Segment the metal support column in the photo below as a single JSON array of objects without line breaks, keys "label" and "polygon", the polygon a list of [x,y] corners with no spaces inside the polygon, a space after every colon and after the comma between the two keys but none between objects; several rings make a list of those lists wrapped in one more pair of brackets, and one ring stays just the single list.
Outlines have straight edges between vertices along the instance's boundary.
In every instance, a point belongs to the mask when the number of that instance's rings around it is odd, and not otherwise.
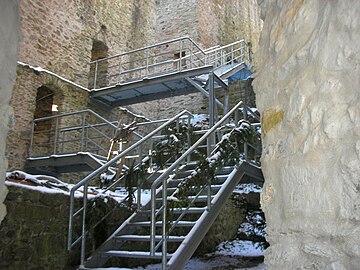
[{"label": "metal support column", "polygon": [[[209,75],[209,128],[211,128],[214,126],[215,122],[215,101],[214,82],[214,76],[213,72],[210,72]],[[208,154],[210,154],[209,152],[211,152],[215,143],[215,133],[212,133],[209,137],[208,142]]]},{"label": "metal support column", "polygon": [[[244,87],[244,91],[243,108],[243,119],[246,120],[248,119],[247,115],[248,109],[247,105],[248,103],[248,89],[247,91],[248,86],[248,82],[247,80]],[[248,146],[247,142],[244,142],[244,154],[245,160],[248,160]]]}]

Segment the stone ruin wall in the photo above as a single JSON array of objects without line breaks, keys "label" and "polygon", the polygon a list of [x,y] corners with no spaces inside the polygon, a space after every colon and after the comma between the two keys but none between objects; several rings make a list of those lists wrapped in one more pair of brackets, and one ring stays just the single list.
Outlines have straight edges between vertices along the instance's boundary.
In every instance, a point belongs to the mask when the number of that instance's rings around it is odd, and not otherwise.
[{"label": "stone ruin wall", "polygon": [[268,239],[270,245],[265,254],[265,263],[268,270],[276,269],[322,269],[333,270],[358,269],[360,260],[360,190],[359,186],[360,172],[360,93],[360,51],[358,45],[360,41],[360,2],[355,0],[343,1],[334,1],[275,0],[261,1],[264,29],[261,36],[255,87],[257,103],[262,115],[263,145],[262,169],[266,180],[262,197],[262,207],[266,215]]},{"label": "stone ruin wall", "polygon": [[[243,20],[249,17],[248,13],[257,14],[259,11],[253,0],[241,1],[181,1],[165,0],[141,1],[137,0],[123,1],[88,0],[84,1],[50,1],[45,4],[39,0],[22,0],[20,4],[20,26],[22,37],[19,47],[19,61],[32,66],[40,66],[76,83],[87,87],[89,68],[88,63],[92,56],[93,40],[101,41],[103,46],[108,49],[107,54],[111,55],[184,35],[188,35],[205,47],[233,41],[243,37],[248,38],[243,35],[256,27],[247,27]],[[55,77],[18,65],[18,76],[11,100],[11,107],[23,109],[15,112],[15,124],[7,141],[7,153],[10,163],[10,169],[22,169],[28,153],[31,124],[36,106],[36,92],[39,87],[46,86],[58,94],[59,113],[73,112],[88,107],[95,110],[109,120],[116,120],[123,114],[115,110],[111,113],[87,104],[88,96],[86,92],[61,81]],[[171,98],[129,106],[130,109],[151,119],[156,119],[169,117],[185,109],[198,113],[208,113],[208,100],[200,92],[188,95]],[[225,27],[229,22],[229,16],[235,16],[231,27]],[[132,120],[126,117],[123,121],[128,122]],[[257,29],[252,36],[258,35]],[[250,20],[249,25],[255,24]]]},{"label": "stone ruin wall", "polygon": [[8,131],[11,127],[13,123],[13,110],[9,104],[11,96],[11,91],[15,80],[16,72],[16,62],[19,36],[18,9],[18,1],[6,0],[2,2],[0,12],[0,31],[1,35],[0,42],[0,118],[0,224],[6,214],[6,209],[3,203],[7,194],[7,190],[4,184],[4,180],[8,162],[5,153],[5,143]]},{"label": "stone ruin wall", "polygon": [[[156,14],[157,12],[156,29],[156,34],[155,41],[161,41],[168,40],[186,35],[189,36],[203,48],[207,48],[217,45],[225,45],[241,39],[245,39],[253,44],[253,49],[257,50],[257,44],[262,27],[262,21],[260,18],[260,9],[255,0],[238,0],[234,1],[224,0],[194,0],[188,1],[156,0]],[[132,109],[152,119],[156,119],[166,117],[171,117],[185,109],[195,113],[208,113],[208,100],[202,93],[195,93],[188,95],[169,98],[161,100],[132,105]]]},{"label": "stone ruin wall", "polygon": [[22,39],[20,43],[19,60],[27,64],[48,69],[75,82],[87,87],[87,78],[89,70],[88,62],[90,62],[93,40],[98,40],[104,43],[108,49],[108,54],[112,55],[153,43],[154,25],[154,1],[129,0],[125,1],[107,0],[91,0],[77,1],[73,0],[63,1],[47,1],[45,5],[42,0],[22,0],[20,4],[20,26],[22,34]]},{"label": "stone ruin wall", "polygon": [[[154,1],[110,1],[106,0],[66,1],[49,1],[45,4],[39,0],[22,0],[19,7],[20,19],[20,27],[22,36],[19,46],[19,53],[18,60],[32,66],[39,66],[55,73],[87,88],[89,68],[88,63],[91,59],[93,40],[100,40],[108,50],[107,54],[111,55],[153,43],[154,23]],[[23,169],[24,163],[28,155],[31,127],[36,105],[36,95],[38,87],[45,86],[54,91],[54,98],[59,106],[59,113],[72,112],[88,108],[88,93],[45,72],[41,72],[18,64],[17,71],[17,78],[10,103],[15,110],[14,124],[7,139],[7,154],[9,161],[9,170],[18,169]],[[94,107],[89,107],[110,120],[117,120],[121,112],[111,114]]]}]

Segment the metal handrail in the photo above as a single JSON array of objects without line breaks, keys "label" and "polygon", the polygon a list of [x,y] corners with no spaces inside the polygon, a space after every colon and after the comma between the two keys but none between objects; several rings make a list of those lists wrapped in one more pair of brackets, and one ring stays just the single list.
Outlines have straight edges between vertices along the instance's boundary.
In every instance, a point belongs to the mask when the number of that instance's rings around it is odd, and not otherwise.
[{"label": "metal handrail", "polygon": [[[58,150],[57,146],[64,146],[64,143],[72,141],[78,141],[80,142],[79,146],[82,147],[84,140],[88,140],[89,138],[84,136],[88,129],[96,129],[95,126],[100,124],[91,125],[90,123],[86,123],[85,117],[89,115],[100,121],[102,125],[110,127],[115,133],[116,126],[112,123],[103,117],[93,111],[88,109],[75,112],[67,113],[51,116],[34,119],[32,122],[32,126],[31,137],[29,148],[29,156],[32,157],[33,155],[34,146],[41,146],[42,144],[35,144],[35,138],[40,135],[49,134],[49,139],[53,136],[52,141],[48,143],[53,146],[52,154],[61,154],[64,152],[62,150]],[[76,115],[81,116],[81,125],[62,127],[60,126],[61,120]],[[35,127],[38,123],[46,121],[55,121],[56,125],[50,129],[40,131],[36,131]],[[80,130],[79,139],[65,140],[64,137],[59,136],[59,133],[63,135],[68,132],[73,132],[77,130]],[[104,138],[109,138],[113,136],[104,136]],[[100,131],[96,130],[104,135],[106,135]],[[84,151],[84,149],[80,149],[80,151]]]},{"label": "metal handrail", "polygon": [[205,53],[203,49],[192,39],[188,36],[183,36],[185,37],[181,37],[174,39],[158,43],[151,45],[146,46],[141,48],[132,50],[127,52],[122,53],[112,56],[104,58],[99,59],[94,61],[89,62],[89,64],[93,64],[94,63],[103,61],[111,59],[118,57],[127,55],[138,52],[164,45],[166,45],[170,43],[179,42],[177,41],[187,40],[191,41],[196,48],[200,51],[204,53]]},{"label": "metal handrail", "polygon": [[[165,269],[167,258],[166,259],[167,249],[167,243],[166,239],[167,233],[166,227],[167,203],[167,180],[170,175],[182,162],[186,161],[187,157],[192,154],[195,149],[206,140],[213,136],[215,131],[234,113],[239,113],[239,110],[238,110],[243,103],[241,101],[233,107],[229,112],[210,129],[197,141],[175,161],[170,167],[155,180],[151,186],[151,221],[150,244],[150,254],[154,255],[156,251],[156,241],[155,237],[156,233],[155,227],[156,219],[156,197],[157,191],[162,183],[162,205],[161,207],[163,212],[162,229],[162,240],[163,247],[162,251],[163,269]],[[208,197],[208,208],[210,208],[209,202],[210,202]],[[208,140],[208,142],[212,140]],[[208,146],[208,148],[212,146]]]},{"label": "metal handrail", "polygon": [[[190,118],[191,114],[186,110],[185,110],[170,119],[144,137],[140,140],[136,142],[128,148],[94,171],[72,187],[70,191],[70,206],[69,217],[68,240],[68,248],[69,250],[76,244],[81,240],[82,243],[81,248],[81,264],[83,264],[85,260],[86,231],[85,224],[87,198],[88,192],[87,188],[89,184],[94,178],[100,174],[105,171],[115,163],[132,151],[137,148],[150,139],[156,134],[172,123],[176,121],[184,115],[188,115]],[[73,241],[73,231],[74,219],[76,215],[80,214],[82,212],[82,232],[80,237]],[[75,197],[75,193],[78,189],[82,188],[83,196],[83,206],[78,211],[74,212]]]},{"label": "metal handrail", "polygon": [[[167,74],[174,71],[179,72],[190,69],[203,67],[211,65],[215,67],[220,67],[238,60],[250,66],[250,50],[247,43],[243,40],[237,41],[224,46],[217,46],[203,50],[194,40],[188,37],[181,37],[179,38],[170,40],[119,54],[89,62],[90,65],[94,65],[93,90],[108,86],[120,84],[135,81],[160,75],[164,73]],[[174,60],[174,52],[179,52],[179,57]],[[174,50],[172,44],[179,43],[178,48]],[[183,46],[186,41],[190,42],[190,46]],[[160,48],[161,52],[151,51],[156,48]],[[164,45],[170,45],[169,49],[160,47]],[[102,65],[102,73],[98,73],[101,66]],[[232,59],[229,61],[225,60],[228,58]],[[141,55],[133,55],[141,53]],[[105,62],[109,64],[101,64]],[[157,61],[158,57],[161,60]]]}]

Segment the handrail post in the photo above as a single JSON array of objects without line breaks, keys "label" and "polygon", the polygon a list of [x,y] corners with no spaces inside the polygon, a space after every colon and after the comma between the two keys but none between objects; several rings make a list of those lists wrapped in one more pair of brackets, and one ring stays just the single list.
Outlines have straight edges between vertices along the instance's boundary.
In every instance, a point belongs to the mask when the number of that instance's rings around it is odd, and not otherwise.
[{"label": "handrail post", "polygon": [[232,45],[231,48],[231,64],[234,64],[234,45]]},{"label": "handrail post", "polygon": [[96,89],[97,79],[98,66],[98,62],[95,62],[94,78],[93,87],[93,89]]},{"label": "handrail post", "polygon": [[[190,132],[191,128],[191,117],[192,116],[188,115],[187,132],[187,133],[188,148],[187,148],[188,150],[191,146],[191,136]],[[187,160],[187,162],[190,162],[191,160],[191,155],[188,155]]]},{"label": "handrail post", "polygon": [[[247,103],[248,103],[247,82],[244,87],[244,93],[243,110],[243,119],[246,120],[248,119],[248,108]],[[244,151],[245,159],[247,162],[248,158],[248,145],[246,141],[244,143]]]},{"label": "handrail post", "polygon": [[73,223],[74,215],[73,217],[74,211],[74,195],[71,191],[70,195],[70,199],[69,216],[68,233],[68,243],[67,248],[68,246],[68,251],[70,251],[72,247],[72,243],[73,229]]},{"label": "handrail post", "polygon": [[88,186],[87,182],[84,186],[83,195],[83,206],[82,225],[82,231],[81,250],[81,258],[80,262],[82,266],[84,265],[86,253],[86,221],[87,203],[87,194]]},{"label": "handrail post", "polygon": [[165,270],[166,270],[167,264],[167,179],[168,178],[164,177],[163,182],[163,192],[162,196],[163,206],[163,211],[162,230],[162,241],[163,239],[162,248],[162,269]]},{"label": "handrail post", "polygon": [[29,151],[29,157],[32,157],[33,151],[34,136],[36,135],[34,134],[35,128],[35,120],[32,121],[31,134],[30,140]]},{"label": "handrail post", "polygon": [[207,194],[207,210],[210,211],[211,205],[211,179],[210,177],[208,181]]},{"label": "handrail post", "polygon": [[193,61],[193,44],[194,43],[190,42],[190,63],[189,68],[192,69]]},{"label": "handrail post", "polygon": [[58,137],[59,120],[59,119],[57,116],[55,124],[54,139],[53,154],[55,155],[56,153]]},{"label": "handrail post", "polygon": [[145,49],[146,64],[145,77],[146,78],[148,78],[149,69],[148,71],[149,64],[148,51],[148,50],[149,49]]},{"label": "handrail post", "polygon": [[84,151],[84,146],[85,130],[85,125],[86,113],[83,113],[82,118],[82,124],[81,135],[80,150],[81,152]]},{"label": "handrail post", "polygon": [[182,44],[183,46],[182,42],[183,44],[182,40],[180,40],[179,45],[179,54],[180,52],[179,59],[179,70],[181,73],[182,69],[182,46],[183,48]]},{"label": "handrail post", "polygon": [[[142,205],[141,204],[141,181],[140,177],[138,177],[137,182],[137,207],[138,211],[140,209]],[[139,162],[141,168],[142,165],[142,147],[140,144],[139,149]]]},{"label": "handrail post", "polygon": [[[210,72],[209,75],[209,126],[210,130],[214,125],[215,123],[214,119],[215,119],[215,104],[214,82],[214,76],[213,72]],[[212,133],[209,137],[208,144],[211,144],[207,146],[212,150],[212,148],[215,143],[215,133]]]},{"label": "handrail post", "polygon": [[120,55],[119,60],[119,71],[118,82],[120,85],[121,81],[122,69],[122,58]]},{"label": "handrail post", "polygon": [[243,43],[241,43],[240,50],[240,63],[244,62],[243,57],[244,59],[243,50]]},{"label": "handrail post", "polygon": [[221,66],[223,66],[225,61],[224,57],[225,53],[224,55],[224,49],[221,49],[220,54],[221,55],[220,58],[221,56],[220,61]]},{"label": "handrail post", "polygon": [[150,241],[150,255],[153,256],[155,255],[155,247],[156,243],[155,239],[156,233],[156,212],[155,214],[156,206],[156,188],[151,187],[151,222]]}]

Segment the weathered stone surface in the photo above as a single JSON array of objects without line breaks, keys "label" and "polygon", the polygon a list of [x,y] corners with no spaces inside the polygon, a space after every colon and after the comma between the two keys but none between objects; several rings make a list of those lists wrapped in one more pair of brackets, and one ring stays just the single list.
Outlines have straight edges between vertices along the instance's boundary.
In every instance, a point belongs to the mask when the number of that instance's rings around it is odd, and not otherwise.
[{"label": "weathered stone surface", "polygon": [[[16,270],[31,269],[75,269],[79,264],[79,245],[70,252],[67,251],[68,217],[69,209],[69,197],[63,194],[57,194],[45,193],[20,187],[8,186],[9,192],[5,202],[8,209],[8,213],[4,219],[0,231],[0,269]],[[121,207],[112,213],[108,220],[105,228],[107,236],[126,218],[130,215],[129,211]],[[97,236],[92,233],[88,238],[88,245],[87,252],[92,251],[93,239]],[[81,206],[81,201],[75,201],[75,207]],[[75,228],[80,228],[80,224],[75,219]]]},{"label": "weathered stone surface", "polygon": [[289,1],[262,1],[262,13],[265,19],[263,32],[260,41],[255,89],[258,107],[262,113],[264,128],[262,166],[266,181],[262,198],[262,207],[266,215],[269,246],[265,256],[267,269],[357,269],[360,261],[359,250],[360,200],[358,184],[360,176],[359,131],[359,78],[360,52],[357,45],[360,40],[360,21],[357,14],[360,10],[359,1],[314,1],[293,0]]},{"label": "weathered stone surface", "polygon": [[[255,0],[238,0],[234,1],[220,0],[194,0],[188,1],[156,0],[156,14],[157,16],[155,30],[156,28],[155,41],[162,41],[171,39],[186,35],[190,37],[201,46],[205,48],[211,47],[217,45],[225,45],[241,39],[244,39],[253,44],[253,50],[257,51],[257,45],[262,25],[262,21],[260,18],[260,10]],[[131,106],[132,109],[142,114],[154,119],[172,116],[186,109],[194,113],[208,113],[208,100],[202,93],[195,93],[190,95],[174,97],[152,102],[148,102]]]},{"label": "weathered stone surface", "polygon": [[5,156],[5,144],[7,133],[13,122],[13,111],[9,104],[12,88],[15,80],[16,72],[16,64],[19,35],[19,21],[18,1],[5,0],[1,2],[0,17],[0,64],[0,134],[0,197],[0,224],[6,213],[5,207],[3,204],[7,192],[4,183],[4,178],[7,167],[7,160]]}]

